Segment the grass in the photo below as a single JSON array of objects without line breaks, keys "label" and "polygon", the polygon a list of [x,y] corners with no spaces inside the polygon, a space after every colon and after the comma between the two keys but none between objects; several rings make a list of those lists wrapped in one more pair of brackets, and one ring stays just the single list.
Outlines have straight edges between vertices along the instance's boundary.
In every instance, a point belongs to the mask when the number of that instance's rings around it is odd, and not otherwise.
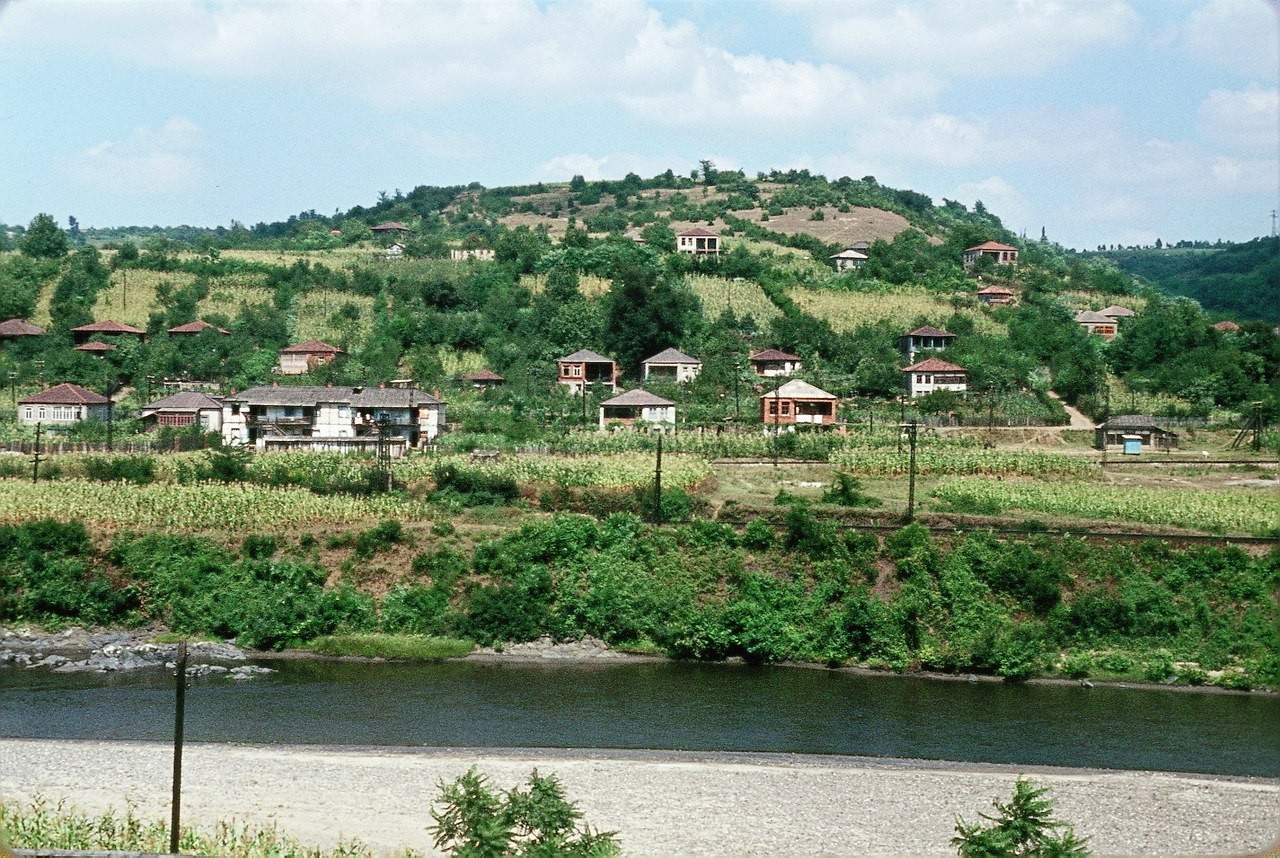
[{"label": "grass", "polygon": [[[169,826],[167,821],[142,819],[131,804],[122,812],[110,808],[97,815],[91,815],[61,800],[56,802],[38,796],[26,804],[0,800],[0,830],[8,847],[16,849],[50,849],[161,853],[169,852]],[[304,845],[273,827],[257,827],[234,822],[220,821],[212,830],[183,825],[179,841],[179,852],[185,855],[222,856],[229,858],[334,858],[372,855],[371,849],[358,841],[340,841],[336,847],[325,849]]]},{"label": "grass", "polygon": [[187,642],[187,643],[200,642],[220,642],[221,639],[211,635],[182,633],[174,632],[164,632],[155,635],[151,638],[151,642],[157,644],[167,644]]},{"label": "grass", "polygon": [[315,639],[303,648],[321,654],[335,656],[353,656],[410,661],[437,661],[465,656],[475,648],[475,643],[469,640],[433,636],[411,635],[364,634],[329,635]]},{"label": "grass", "polygon": [[820,291],[797,287],[789,290],[788,294],[804,312],[826,321],[838,332],[850,332],[862,325],[870,325],[886,321],[906,330],[922,317],[937,326],[957,312],[973,321],[976,332],[987,334],[1004,334],[1007,330],[980,310],[972,308],[958,308],[946,297],[919,287],[899,287],[887,292]]},{"label": "grass", "polygon": [[[610,279],[588,274],[579,274],[579,291],[586,299],[592,299],[600,297],[608,293],[613,283]],[[520,284],[535,294],[539,294],[545,290],[546,284],[546,275],[521,275]]]}]

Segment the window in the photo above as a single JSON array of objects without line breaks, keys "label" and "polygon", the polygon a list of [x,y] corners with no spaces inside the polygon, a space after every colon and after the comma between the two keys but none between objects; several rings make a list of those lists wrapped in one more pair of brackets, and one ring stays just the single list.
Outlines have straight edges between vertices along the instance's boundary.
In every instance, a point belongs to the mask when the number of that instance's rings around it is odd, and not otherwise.
[{"label": "window", "polygon": [[768,401],[768,415],[777,415],[778,411],[778,401],[776,399]]},{"label": "window", "polygon": [[28,420],[33,419],[34,409],[30,406],[26,406],[25,409],[24,418]]},{"label": "window", "polygon": [[791,413],[791,401],[783,401],[781,404],[781,414],[785,416]]}]

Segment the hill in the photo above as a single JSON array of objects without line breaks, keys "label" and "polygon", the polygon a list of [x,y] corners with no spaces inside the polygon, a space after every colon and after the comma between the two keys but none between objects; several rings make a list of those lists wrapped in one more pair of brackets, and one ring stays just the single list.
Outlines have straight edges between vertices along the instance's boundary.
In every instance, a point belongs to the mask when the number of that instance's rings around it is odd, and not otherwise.
[{"label": "hill", "polygon": [[1140,248],[1099,253],[1127,273],[1141,278],[1169,294],[1188,297],[1197,301],[1207,310],[1238,318],[1280,323],[1280,237],[1257,238],[1245,243],[1231,243],[1205,248]]}]

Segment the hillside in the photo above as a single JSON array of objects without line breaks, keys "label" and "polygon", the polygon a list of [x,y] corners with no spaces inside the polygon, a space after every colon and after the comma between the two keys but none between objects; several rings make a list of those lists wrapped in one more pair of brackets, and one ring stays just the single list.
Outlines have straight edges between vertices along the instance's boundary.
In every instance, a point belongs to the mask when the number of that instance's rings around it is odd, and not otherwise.
[{"label": "hillside", "polygon": [[1111,260],[1126,273],[1142,278],[1168,294],[1189,297],[1199,302],[1206,310],[1243,320],[1248,319],[1280,324],[1280,238],[1271,237],[1204,248],[1144,248],[1112,251],[1096,254]]}]

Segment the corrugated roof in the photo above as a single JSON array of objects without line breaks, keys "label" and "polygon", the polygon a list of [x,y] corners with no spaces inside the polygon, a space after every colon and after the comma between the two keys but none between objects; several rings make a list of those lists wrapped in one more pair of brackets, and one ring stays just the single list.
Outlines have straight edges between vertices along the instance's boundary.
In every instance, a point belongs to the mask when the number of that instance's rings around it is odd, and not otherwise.
[{"label": "corrugated roof", "polygon": [[673,348],[669,348],[643,361],[644,364],[692,364],[701,365],[701,361],[685,354]]},{"label": "corrugated roof", "polygon": [[605,357],[587,349],[581,349],[569,355],[558,359],[558,362],[582,362],[605,363],[614,363],[611,358]]},{"label": "corrugated roof", "polygon": [[385,222],[372,227],[370,231],[397,231],[412,232],[411,229],[398,222]]},{"label": "corrugated roof", "polygon": [[368,387],[358,388],[333,386],[259,386],[226,397],[225,401],[254,405],[313,406],[318,403],[346,403],[356,407],[376,408],[381,407],[405,408],[423,404],[441,404],[442,400],[417,388],[388,388]]},{"label": "corrugated roof", "polygon": [[760,399],[777,398],[808,399],[836,399],[836,396],[800,379],[793,379],[788,381],[775,390],[762,395]]},{"label": "corrugated roof", "polygon": [[749,357],[749,361],[800,361],[801,357],[784,352],[777,349],[770,348],[752,353]]},{"label": "corrugated roof", "polygon": [[19,404],[76,405],[107,405],[111,401],[107,397],[76,384],[65,382],[45,390],[19,400]]},{"label": "corrugated roof", "polygon": [[951,337],[955,337],[956,335],[944,331],[930,326],[923,326],[908,333],[907,336]]},{"label": "corrugated roof", "polygon": [[141,413],[145,414],[164,411],[197,412],[203,410],[220,409],[222,405],[221,400],[198,392],[180,392],[147,404],[142,407]]},{"label": "corrugated roof", "polygon": [[1115,325],[1115,319],[1092,311],[1081,311],[1074,315],[1074,319],[1077,323],[1096,324],[1102,324]]},{"label": "corrugated roof", "polygon": [[901,372],[958,372],[962,373],[966,372],[965,368],[934,357],[925,360],[903,368]]},{"label": "corrugated roof", "polygon": [[77,327],[70,329],[74,332],[141,335],[146,334],[144,330],[113,320],[105,320]]},{"label": "corrugated roof", "polygon": [[281,354],[340,354],[345,352],[342,349],[317,340],[312,340],[288,346],[281,350]]},{"label": "corrugated roof", "polygon": [[632,389],[601,403],[602,406],[625,406],[638,407],[671,406],[675,403],[641,389]]},{"label": "corrugated roof", "polygon": [[45,330],[39,327],[29,323],[22,319],[18,318],[13,318],[0,323],[0,337],[38,336],[45,334]]}]

